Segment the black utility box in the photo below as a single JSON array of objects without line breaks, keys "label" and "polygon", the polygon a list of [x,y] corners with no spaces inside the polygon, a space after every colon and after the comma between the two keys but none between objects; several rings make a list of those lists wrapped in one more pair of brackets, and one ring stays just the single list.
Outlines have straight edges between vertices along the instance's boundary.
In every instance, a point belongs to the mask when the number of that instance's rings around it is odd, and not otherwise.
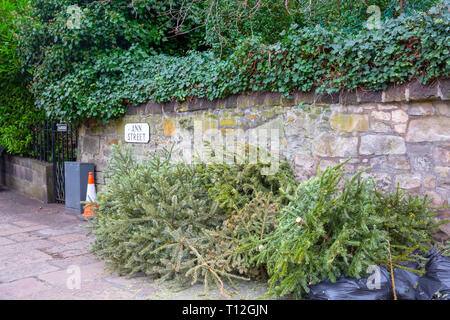
[{"label": "black utility box", "polygon": [[89,172],[93,172],[95,181],[94,164],[90,163],[72,162],[67,161],[64,163],[65,167],[65,201],[66,211],[72,213],[78,214],[82,214],[84,209],[84,204],[81,204],[81,202],[86,200],[87,184],[88,182]]}]

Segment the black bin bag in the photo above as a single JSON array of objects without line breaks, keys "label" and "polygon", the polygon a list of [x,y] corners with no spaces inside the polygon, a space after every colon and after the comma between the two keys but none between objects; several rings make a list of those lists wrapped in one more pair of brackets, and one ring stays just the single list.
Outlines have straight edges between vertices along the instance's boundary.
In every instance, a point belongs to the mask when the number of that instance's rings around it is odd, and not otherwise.
[{"label": "black bin bag", "polygon": [[[381,266],[377,266],[373,271],[369,277],[359,279],[355,279],[342,276],[334,283],[328,280],[323,281],[309,288],[310,292],[307,299],[314,300],[391,300],[394,298],[393,289],[390,272],[385,268]],[[397,299],[402,300],[415,300],[417,294],[416,290],[419,280],[419,274],[414,272],[399,268],[394,268],[395,288]],[[402,266],[412,269],[418,269],[418,263],[410,262]],[[380,282],[374,282],[377,277]]]},{"label": "black bin bag", "polygon": [[439,300],[450,300],[450,256],[443,256],[442,253],[450,249],[450,247],[437,252],[435,246],[427,255],[428,260],[425,266],[426,273],[419,280],[416,299],[421,300],[430,300],[434,299]]},{"label": "black bin bag", "polygon": [[[369,277],[357,279],[341,276],[334,283],[327,279],[315,285],[309,287],[310,292],[306,299],[315,300],[392,300],[393,294],[390,283],[391,282],[389,272],[383,267],[379,266]],[[380,279],[379,284],[374,282],[376,278]]]},{"label": "black bin bag", "polygon": [[[394,268],[394,277],[395,289],[396,295],[398,300],[415,300],[417,293],[417,289],[420,277],[419,273],[414,272],[399,268]],[[410,269],[418,270],[419,266],[417,262],[411,262],[404,264],[399,265],[406,267]],[[392,287],[392,282],[390,282],[390,286]]]},{"label": "black bin bag", "polygon": [[[450,257],[441,255],[443,252],[450,249],[450,247],[437,252],[435,245],[425,256],[428,259],[425,265],[426,274],[420,276],[418,272],[414,272],[400,268],[393,269],[396,297],[400,300],[430,300],[434,299],[445,300],[450,300]],[[309,287],[310,293],[306,298],[312,300],[390,300],[394,299],[393,288],[390,273],[387,269],[381,266],[377,266],[368,278],[356,279],[350,278],[343,276],[339,277],[334,284],[328,279]],[[410,269],[418,270],[419,266],[418,262],[409,262],[401,265]],[[375,278],[379,279],[376,286],[374,280]]]}]

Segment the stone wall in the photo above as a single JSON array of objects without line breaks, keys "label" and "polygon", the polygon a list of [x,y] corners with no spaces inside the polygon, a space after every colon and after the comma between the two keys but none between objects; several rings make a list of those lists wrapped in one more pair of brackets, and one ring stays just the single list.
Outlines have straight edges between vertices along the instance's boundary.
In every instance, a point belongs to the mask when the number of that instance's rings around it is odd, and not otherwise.
[{"label": "stone wall", "polygon": [[1,183],[9,188],[47,203],[54,201],[53,188],[53,167],[51,163],[42,162],[30,158],[26,158],[4,154],[1,167]]},{"label": "stone wall", "polygon": [[[104,170],[109,161],[112,145],[124,140],[124,127],[126,123],[149,122],[151,137],[148,144],[133,144],[135,154],[142,158],[148,153],[175,143],[182,148],[192,145],[194,152],[198,146],[196,138],[200,132],[210,134],[216,132],[226,141],[238,140],[248,142],[252,135],[263,130],[279,132],[279,146],[272,147],[271,152],[279,153],[291,163],[300,181],[316,174],[318,165],[322,167],[333,165],[352,157],[346,168],[349,172],[371,166],[370,174],[374,176],[382,187],[393,191],[398,183],[401,188],[414,193],[431,195],[436,205],[448,204],[450,197],[450,79],[443,79],[429,86],[423,86],[417,82],[390,88],[382,92],[367,92],[358,90],[331,95],[317,95],[313,93],[296,93],[287,99],[276,93],[257,93],[249,95],[232,96],[221,100],[211,101],[196,99],[188,102],[159,104],[151,102],[140,106],[130,108],[124,117],[107,125],[98,124],[94,121],[83,124],[79,132],[79,161],[96,163],[96,183],[100,186],[105,183]],[[449,210],[443,210],[441,217],[450,218]]]}]

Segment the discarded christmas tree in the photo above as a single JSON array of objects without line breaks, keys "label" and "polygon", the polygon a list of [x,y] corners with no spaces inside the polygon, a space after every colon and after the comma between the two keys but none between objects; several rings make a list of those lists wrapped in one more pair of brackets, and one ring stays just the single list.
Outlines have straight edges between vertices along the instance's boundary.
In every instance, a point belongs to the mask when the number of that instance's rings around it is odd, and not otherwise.
[{"label": "discarded christmas tree", "polygon": [[336,167],[329,167],[323,172],[319,171],[318,176],[300,184],[293,194],[285,194],[290,203],[281,210],[275,232],[262,240],[254,243],[254,247],[260,247],[260,252],[254,259],[260,264],[266,266],[270,277],[269,281],[270,287],[269,295],[281,296],[292,293],[300,297],[309,291],[307,287],[327,278],[333,281],[342,274],[349,277],[358,278],[365,276],[369,266],[404,259],[414,249],[426,250],[427,244],[432,242],[431,234],[437,226],[432,219],[436,214],[429,206],[430,201],[426,198],[407,196],[399,190],[394,194],[386,194],[377,190],[373,179],[361,177],[362,171],[350,178],[345,178],[342,164]]}]

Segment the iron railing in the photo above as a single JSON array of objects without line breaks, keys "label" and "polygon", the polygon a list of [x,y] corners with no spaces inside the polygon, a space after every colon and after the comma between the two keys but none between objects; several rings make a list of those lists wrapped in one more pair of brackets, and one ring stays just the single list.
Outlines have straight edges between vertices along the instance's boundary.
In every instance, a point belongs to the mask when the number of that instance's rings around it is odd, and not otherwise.
[{"label": "iron railing", "polygon": [[33,129],[33,140],[32,144],[31,157],[38,160],[53,163],[53,176],[54,196],[56,202],[65,202],[65,190],[64,161],[76,161],[77,156],[78,134],[77,126],[73,126],[63,123],[59,123],[49,120],[41,120]]}]

